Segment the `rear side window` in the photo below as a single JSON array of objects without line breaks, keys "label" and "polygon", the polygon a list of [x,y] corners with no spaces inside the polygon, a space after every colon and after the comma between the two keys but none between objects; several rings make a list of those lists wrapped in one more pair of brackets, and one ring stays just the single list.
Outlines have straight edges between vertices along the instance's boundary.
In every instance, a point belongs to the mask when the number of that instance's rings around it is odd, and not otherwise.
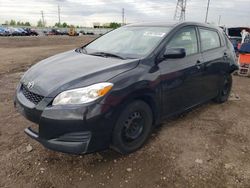
[{"label": "rear side window", "polygon": [[220,47],[221,45],[220,38],[217,32],[212,30],[204,29],[200,28],[199,31],[200,31],[201,43],[201,47],[202,51],[204,51]]},{"label": "rear side window", "polygon": [[185,27],[187,28],[183,28],[178,32],[177,33],[169,43],[168,42],[167,48],[185,48],[186,52],[186,55],[189,55],[198,53],[198,49],[197,40],[196,32],[194,27]]}]

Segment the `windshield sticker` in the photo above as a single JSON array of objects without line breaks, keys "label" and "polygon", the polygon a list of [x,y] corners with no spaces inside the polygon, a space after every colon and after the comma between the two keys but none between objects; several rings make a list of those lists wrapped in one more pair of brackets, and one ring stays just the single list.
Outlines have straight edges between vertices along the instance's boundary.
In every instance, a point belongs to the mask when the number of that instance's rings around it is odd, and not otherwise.
[{"label": "windshield sticker", "polygon": [[142,35],[146,36],[157,37],[162,37],[167,33],[157,32],[153,32],[147,31]]}]

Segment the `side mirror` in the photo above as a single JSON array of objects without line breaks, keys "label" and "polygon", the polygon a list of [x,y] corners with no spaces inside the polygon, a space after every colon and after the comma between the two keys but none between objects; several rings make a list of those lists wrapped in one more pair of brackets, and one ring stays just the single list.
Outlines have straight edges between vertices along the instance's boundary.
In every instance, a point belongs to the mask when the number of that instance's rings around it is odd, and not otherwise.
[{"label": "side mirror", "polygon": [[164,56],[163,54],[164,59],[173,59],[184,58],[186,56],[186,52],[185,48],[167,48],[165,51]]}]

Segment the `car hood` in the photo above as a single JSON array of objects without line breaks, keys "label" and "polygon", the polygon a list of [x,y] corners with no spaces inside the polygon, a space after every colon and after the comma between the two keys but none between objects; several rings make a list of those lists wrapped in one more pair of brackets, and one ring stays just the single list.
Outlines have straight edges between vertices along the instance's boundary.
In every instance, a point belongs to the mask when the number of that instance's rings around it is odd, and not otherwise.
[{"label": "car hood", "polygon": [[29,89],[31,92],[47,97],[55,97],[59,93],[65,90],[70,89],[82,87],[96,83],[101,82],[105,82],[119,74],[132,69],[138,65],[139,61],[138,59],[133,59],[123,60],[115,58],[107,57],[109,58],[89,55],[81,53],[74,51],[67,51],[69,52],[62,53],[43,60],[30,68],[24,75],[21,80],[21,84],[28,85],[28,83],[32,83]]}]

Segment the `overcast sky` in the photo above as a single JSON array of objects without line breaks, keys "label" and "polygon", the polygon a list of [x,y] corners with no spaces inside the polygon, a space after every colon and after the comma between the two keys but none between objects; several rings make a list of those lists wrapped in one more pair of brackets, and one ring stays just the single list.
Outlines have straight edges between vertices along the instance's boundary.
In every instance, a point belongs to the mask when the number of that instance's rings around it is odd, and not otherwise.
[{"label": "overcast sky", "polygon": [[[92,22],[100,22],[102,23],[115,21],[116,22],[122,22],[122,8],[125,8],[125,14],[126,22],[129,23],[147,21],[172,21],[174,14],[177,0],[39,0],[41,1],[33,0],[0,0],[0,23],[3,23],[7,20],[13,19],[23,21],[28,21],[36,25],[37,21],[41,18],[41,10],[43,10],[47,25],[53,25],[58,21],[57,8],[58,4],[61,8],[61,22],[66,22],[70,24],[92,26]],[[221,25],[236,26],[250,26],[250,0],[211,0],[208,21],[217,24],[221,14]],[[206,12],[207,0],[187,0],[186,20],[204,22]]]}]

